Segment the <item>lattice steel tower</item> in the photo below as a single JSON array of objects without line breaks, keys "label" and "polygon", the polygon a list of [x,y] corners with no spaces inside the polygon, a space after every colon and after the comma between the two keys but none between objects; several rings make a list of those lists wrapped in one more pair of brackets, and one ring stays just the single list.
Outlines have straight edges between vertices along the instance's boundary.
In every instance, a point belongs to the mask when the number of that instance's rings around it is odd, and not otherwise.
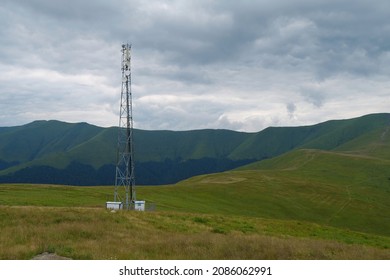
[{"label": "lattice steel tower", "polygon": [[117,148],[117,158],[115,183],[114,202],[123,202],[123,209],[133,209],[136,198],[134,170],[133,145],[133,127],[132,104],[131,81],[131,44],[122,44],[122,62],[121,66],[122,76],[121,99],[120,104],[120,111]]}]

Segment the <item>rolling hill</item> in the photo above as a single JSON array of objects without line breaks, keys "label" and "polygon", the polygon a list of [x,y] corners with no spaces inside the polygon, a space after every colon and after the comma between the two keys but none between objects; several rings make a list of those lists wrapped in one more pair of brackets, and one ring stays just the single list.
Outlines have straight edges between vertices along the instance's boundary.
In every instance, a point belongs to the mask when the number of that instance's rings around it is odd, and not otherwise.
[{"label": "rolling hill", "polygon": [[[366,154],[342,151],[328,151],[312,149],[296,149],[280,156],[243,166],[235,170],[196,176],[173,185],[137,187],[137,199],[146,200],[147,205],[156,204],[157,211],[150,212],[122,211],[113,213],[104,209],[104,201],[113,194],[113,187],[79,187],[75,186],[10,184],[0,185],[0,223],[2,231],[0,259],[28,259],[43,252],[51,252],[71,258],[84,259],[271,259],[390,259],[390,160]],[[389,146],[389,138],[385,137],[383,146]]]},{"label": "rolling hill", "polygon": [[[214,173],[228,170],[254,162],[278,156],[298,148],[315,149],[330,151],[351,151],[362,154],[369,152],[373,156],[385,158],[390,157],[390,152],[384,140],[389,132],[390,122],[390,114],[383,113],[364,116],[355,119],[329,121],[315,125],[298,127],[271,127],[256,133],[248,133],[225,130],[214,130],[210,129],[189,131],[156,131],[134,130],[136,170],[136,181],[138,185],[174,183],[196,175]],[[0,182],[41,183],[49,183],[79,185],[111,185],[114,181],[114,168],[116,152],[117,127],[103,128],[83,123],[67,123],[56,121],[36,121],[22,126],[0,128]]]},{"label": "rolling hill", "polygon": [[[376,114],[349,120],[331,121],[311,126],[291,128],[270,128],[257,133],[243,133],[220,130],[207,130],[183,132],[171,132],[137,131],[138,153],[145,149],[144,159],[140,153],[136,164],[155,163],[156,167],[177,168],[169,165],[177,157],[181,157],[179,163],[183,164],[204,159],[204,155],[212,155],[211,159],[229,160],[260,159],[227,171],[216,173],[198,175],[171,185],[137,187],[137,199],[146,200],[146,205],[157,205],[157,211],[141,213],[130,211],[110,212],[104,209],[104,202],[112,197],[113,187],[85,187],[52,185],[0,184],[0,225],[3,230],[0,242],[3,248],[0,258],[7,259],[29,258],[46,251],[77,259],[182,259],[364,259],[390,259],[390,141],[389,114]],[[3,179],[11,169],[21,172],[34,171],[33,164],[40,162],[48,164],[58,156],[56,164],[45,168],[82,176],[93,176],[106,162],[100,153],[88,165],[95,173],[87,174],[76,165],[88,164],[87,157],[91,147],[102,150],[115,132],[115,128],[104,129],[83,124],[67,124],[56,122],[43,122],[37,126],[51,124],[58,135],[52,139],[50,134],[44,137],[31,133],[32,143],[46,143],[30,154],[28,148],[22,149],[23,153],[9,152],[28,159],[22,169],[17,163],[3,169]],[[131,236],[126,242],[132,245],[132,250],[120,243],[108,228],[123,236]],[[2,128],[0,133],[12,134],[24,130],[25,126],[17,128]],[[85,134],[76,131],[84,126],[91,130]],[[7,143],[0,137],[1,148]],[[237,137],[229,143],[228,137]],[[2,160],[8,165],[13,161]],[[54,173],[48,173],[51,180]],[[88,133],[95,135],[86,137]]]},{"label": "rolling hill", "polygon": [[[142,188],[139,194],[142,198],[161,204],[166,210],[202,213],[263,218],[269,219],[312,222],[322,226],[329,226],[357,232],[363,232],[381,236],[390,236],[390,159],[388,155],[390,151],[390,135],[387,128],[376,129],[340,146],[336,149],[328,151],[310,148],[299,148],[276,157],[249,164],[230,171],[214,174],[201,175],[182,181],[175,185],[158,188],[148,187]],[[289,232],[289,226],[280,231]]]}]

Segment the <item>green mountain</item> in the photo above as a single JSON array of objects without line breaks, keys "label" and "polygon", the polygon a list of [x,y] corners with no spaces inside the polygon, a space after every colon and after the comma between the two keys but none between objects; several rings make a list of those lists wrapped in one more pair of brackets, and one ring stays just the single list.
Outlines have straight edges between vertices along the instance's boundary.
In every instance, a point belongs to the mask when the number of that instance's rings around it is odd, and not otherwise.
[{"label": "green mountain", "polygon": [[[297,148],[316,149],[331,151],[351,151],[356,154],[369,155],[374,157],[389,158],[390,152],[386,141],[390,125],[390,114],[374,114],[347,120],[330,121],[311,126],[293,127],[271,127],[256,133],[249,133],[212,129],[188,131],[156,131],[134,130],[136,170],[136,184],[162,184],[173,183],[196,175],[219,172],[231,169],[253,162],[275,157]],[[83,123],[72,124],[56,121],[37,121],[23,126],[0,128],[0,182],[50,183],[80,185],[113,184],[116,153],[117,127],[103,128]]]}]

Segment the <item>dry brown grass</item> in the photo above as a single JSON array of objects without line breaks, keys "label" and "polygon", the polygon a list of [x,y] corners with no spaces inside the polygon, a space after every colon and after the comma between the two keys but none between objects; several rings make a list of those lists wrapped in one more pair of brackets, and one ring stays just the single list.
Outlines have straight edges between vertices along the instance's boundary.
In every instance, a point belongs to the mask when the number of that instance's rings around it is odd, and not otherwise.
[{"label": "dry brown grass", "polygon": [[104,209],[30,207],[0,207],[0,259],[28,259],[45,251],[76,259],[390,259],[390,250],[357,244],[347,244],[336,241],[277,235],[270,236],[263,230],[267,225],[267,221],[253,219],[242,222],[240,217],[223,218],[210,215],[181,214],[160,212],[148,213],[124,212],[112,213]]}]

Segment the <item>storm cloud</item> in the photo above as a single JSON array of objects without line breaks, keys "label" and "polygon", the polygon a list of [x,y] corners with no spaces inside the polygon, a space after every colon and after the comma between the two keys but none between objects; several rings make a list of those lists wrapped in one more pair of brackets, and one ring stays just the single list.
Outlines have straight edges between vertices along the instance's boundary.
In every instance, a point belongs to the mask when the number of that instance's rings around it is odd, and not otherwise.
[{"label": "storm cloud", "polygon": [[390,101],[390,4],[385,0],[357,1],[350,0],[340,1],[333,0],[315,1],[304,0],[246,1],[143,1],[131,0],[95,1],[25,0],[11,1],[3,0],[0,9],[0,126],[17,125],[40,119],[55,119],[73,122],[83,121],[102,126],[115,126],[118,121],[121,75],[120,70],[120,50],[122,42],[132,43],[132,88],[134,107],[134,123],[137,128],[183,130],[206,128],[222,128],[246,131],[258,131],[268,126],[307,125],[330,119],[348,118],[376,112],[387,112]]}]

